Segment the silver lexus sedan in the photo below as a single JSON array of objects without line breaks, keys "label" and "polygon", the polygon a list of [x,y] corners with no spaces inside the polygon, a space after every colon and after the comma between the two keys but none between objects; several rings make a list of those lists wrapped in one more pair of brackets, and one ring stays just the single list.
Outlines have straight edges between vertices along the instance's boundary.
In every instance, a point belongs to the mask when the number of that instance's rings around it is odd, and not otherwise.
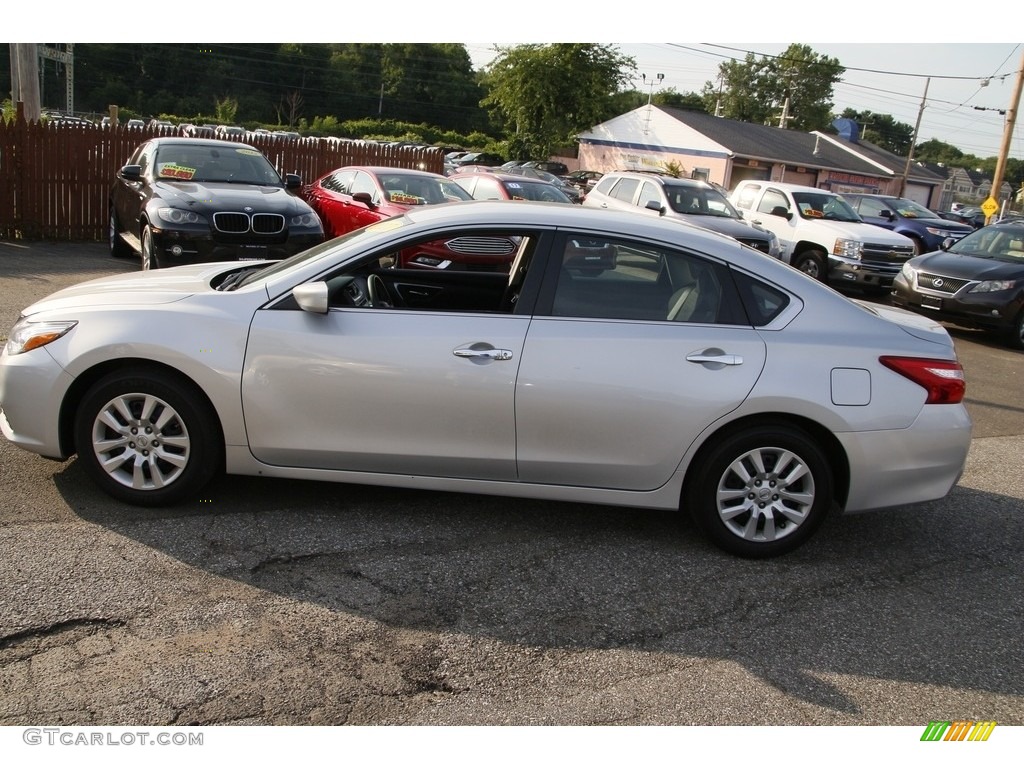
[{"label": "silver lexus sedan", "polygon": [[[87,473],[106,493],[132,504],[151,506],[194,501],[215,473],[373,484],[673,510],[689,513],[712,542],[737,556],[762,557],[784,554],[804,542],[834,508],[853,512],[942,498],[958,482],[968,450],[972,423],[963,405],[964,377],[948,333],[934,321],[905,311],[853,302],[811,278],[730,238],[676,222],[573,206],[538,203],[469,202],[455,206],[432,206],[367,226],[280,262],[203,264],[93,280],[58,292],[24,310],[0,357],[0,426],[8,441],[55,460],[76,455]],[[400,268],[402,252],[445,248],[473,254],[511,245],[515,254],[500,270],[409,270]]]}]

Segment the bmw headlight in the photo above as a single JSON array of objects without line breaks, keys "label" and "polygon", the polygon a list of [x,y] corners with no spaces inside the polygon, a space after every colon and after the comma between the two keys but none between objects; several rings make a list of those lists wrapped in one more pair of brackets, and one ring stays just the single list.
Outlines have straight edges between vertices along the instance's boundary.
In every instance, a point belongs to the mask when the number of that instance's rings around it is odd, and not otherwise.
[{"label": "bmw headlight", "polygon": [[969,293],[979,293],[1005,291],[1014,289],[1022,281],[1014,280],[991,280],[982,282],[970,289]]},{"label": "bmw headlight", "polygon": [[46,321],[34,322],[24,318],[17,322],[11,331],[5,348],[8,355],[17,355],[46,345],[60,338],[77,325],[77,321]]},{"label": "bmw headlight", "polygon": [[320,227],[320,221],[316,214],[311,212],[292,216],[290,220],[290,226],[303,228]]},{"label": "bmw headlight", "polygon": [[843,238],[837,238],[833,248],[833,254],[845,258],[858,260],[861,258],[861,254],[863,247],[863,241]]},{"label": "bmw headlight", "polygon": [[193,211],[167,207],[157,209],[157,214],[160,219],[169,224],[181,225],[182,224],[199,224],[206,223],[206,219]]}]

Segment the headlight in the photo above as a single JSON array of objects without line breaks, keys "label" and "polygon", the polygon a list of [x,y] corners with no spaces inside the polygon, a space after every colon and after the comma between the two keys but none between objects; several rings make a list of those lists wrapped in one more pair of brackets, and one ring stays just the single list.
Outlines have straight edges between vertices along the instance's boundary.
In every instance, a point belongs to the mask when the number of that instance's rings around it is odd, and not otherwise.
[{"label": "headlight", "polygon": [[294,216],[290,219],[290,226],[297,227],[320,227],[320,222],[315,213],[307,213]]},{"label": "headlight", "polygon": [[839,256],[851,259],[860,259],[863,246],[863,241],[841,238],[837,238],[833,248],[833,254]]},{"label": "headlight", "polygon": [[770,255],[776,258],[781,258],[783,251],[780,240],[774,232],[768,232],[769,242],[769,255]]},{"label": "headlight", "polygon": [[906,261],[901,268],[901,274],[910,284],[914,284],[916,278],[917,270]]},{"label": "headlight", "polygon": [[961,233],[952,232],[948,230],[935,227],[926,227],[926,231],[930,234],[941,238],[954,237]]},{"label": "headlight", "polygon": [[47,321],[35,322],[24,319],[20,319],[12,329],[5,348],[8,355],[17,355],[46,345],[58,339],[69,331],[76,325],[78,321]]},{"label": "headlight", "polygon": [[206,223],[205,218],[192,211],[166,207],[157,210],[158,217],[164,221],[171,224],[195,224]]},{"label": "headlight", "polygon": [[968,293],[974,293],[993,292],[1010,290],[1016,287],[1020,283],[1016,280],[994,280],[990,281],[984,281],[973,287]]}]

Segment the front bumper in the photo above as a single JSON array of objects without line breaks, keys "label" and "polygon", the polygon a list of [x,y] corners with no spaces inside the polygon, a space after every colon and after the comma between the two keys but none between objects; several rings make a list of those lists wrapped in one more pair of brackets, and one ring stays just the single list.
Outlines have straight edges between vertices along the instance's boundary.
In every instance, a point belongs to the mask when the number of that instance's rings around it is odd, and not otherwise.
[{"label": "front bumper", "polygon": [[892,285],[903,264],[894,264],[870,262],[843,258],[829,255],[829,279],[838,285],[854,285],[858,286],[886,288]]},{"label": "front bumper", "polygon": [[893,305],[916,312],[936,320],[950,322],[968,327],[999,331],[1009,331],[1015,327],[1015,320],[1024,308],[1024,293],[1018,289],[1009,291],[971,293],[967,287],[952,294],[916,288],[910,284],[905,276],[900,274],[894,282],[890,298]]},{"label": "front bumper", "polygon": [[74,379],[60,367],[44,347],[13,356],[0,352],[0,429],[7,440],[21,448],[54,459],[64,459],[68,456],[62,450],[59,431],[59,416],[63,399]]},{"label": "front bumper", "polygon": [[161,229],[153,231],[153,243],[160,266],[170,266],[221,261],[281,260],[323,242],[323,235],[315,232],[296,234],[286,232],[272,238],[240,240],[217,239],[209,231],[201,232]]}]

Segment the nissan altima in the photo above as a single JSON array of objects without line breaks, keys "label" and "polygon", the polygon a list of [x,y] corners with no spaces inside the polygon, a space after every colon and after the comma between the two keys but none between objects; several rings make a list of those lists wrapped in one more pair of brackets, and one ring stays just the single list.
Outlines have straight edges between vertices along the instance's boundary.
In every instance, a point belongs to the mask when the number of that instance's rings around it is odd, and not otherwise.
[{"label": "nissan altima", "polygon": [[[961,477],[972,424],[963,404],[965,380],[949,335],[937,322],[904,310],[854,302],[782,263],[719,234],[678,222],[566,205],[469,202],[425,207],[373,224],[278,262],[201,264],[93,280],[58,292],[23,310],[0,356],[0,428],[16,446],[59,460],[75,454],[87,474],[112,497],[137,505],[166,505],[195,500],[215,473],[335,481],[672,510],[690,514],[712,543],[745,558],[780,555],[802,544],[833,510],[859,511],[941,499]],[[497,236],[517,245],[506,272],[402,269],[395,255],[422,242]]]}]

